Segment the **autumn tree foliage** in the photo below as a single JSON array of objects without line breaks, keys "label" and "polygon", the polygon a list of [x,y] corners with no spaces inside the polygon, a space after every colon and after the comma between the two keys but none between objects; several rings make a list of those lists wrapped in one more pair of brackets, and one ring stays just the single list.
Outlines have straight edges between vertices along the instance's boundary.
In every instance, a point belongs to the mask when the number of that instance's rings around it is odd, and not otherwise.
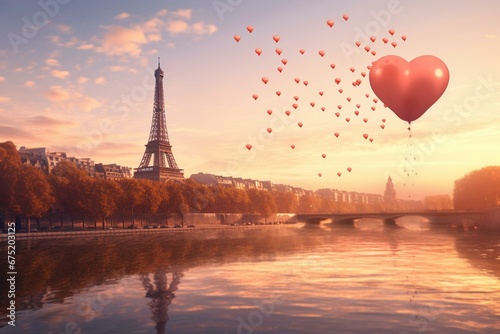
[{"label": "autumn tree foliage", "polygon": [[461,178],[455,181],[454,189],[453,204],[455,209],[486,209],[495,206],[500,205],[500,166],[489,166],[481,169],[470,172]]},{"label": "autumn tree foliage", "polygon": [[444,195],[431,195],[424,197],[423,203],[424,205],[424,209],[427,210],[448,210],[453,209],[453,203],[452,199],[450,195],[442,194]]},{"label": "autumn tree foliage", "polygon": [[44,175],[35,168],[30,166],[22,165],[18,152],[14,144],[10,142],[0,143],[0,229],[4,228],[5,216],[12,220],[13,216],[20,215],[24,216],[28,218],[28,230],[30,227],[30,222],[29,218],[42,216],[47,211],[54,201],[51,189]]}]

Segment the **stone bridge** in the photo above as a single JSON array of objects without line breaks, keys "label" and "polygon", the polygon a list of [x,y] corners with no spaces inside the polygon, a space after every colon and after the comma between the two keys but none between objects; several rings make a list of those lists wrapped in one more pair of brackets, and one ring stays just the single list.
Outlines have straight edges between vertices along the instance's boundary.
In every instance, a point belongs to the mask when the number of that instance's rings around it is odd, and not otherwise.
[{"label": "stone bridge", "polygon": [[295,219],[299,222],[303,222],[309,224],[319,224],[323,221],[330,219],[336,224],[352,226],[357,219],[368,218],[382,220],[385,227],[397,227],[396,219],[403,217],[416,216],[428,219],[431,224],[436,224],[454,226],[461,226],[465,228],[476,226],[486,219],[486,210],[426,210],[422,211],[399,211],[344,213],[325,213],[303,214],[296,214]]}]

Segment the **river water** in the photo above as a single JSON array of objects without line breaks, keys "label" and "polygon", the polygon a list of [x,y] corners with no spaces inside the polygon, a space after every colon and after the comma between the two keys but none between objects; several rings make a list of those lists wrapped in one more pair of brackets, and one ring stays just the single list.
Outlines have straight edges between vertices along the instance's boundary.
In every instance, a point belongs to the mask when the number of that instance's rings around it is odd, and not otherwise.
[{"label": "river water", "polygon": [[[6,325],[5,311],[8,301],[2,288],[2,333],[263,333],[500,333],[500,239],[498,233],[431,228],[424,223],[412,221],[400,222],[401,228],[384,228],[375,221],[366,220],[348,228],[327,224],[311,227],[301,225],[252,228],[241,226],[233,229],[145,234],[17,241],[16,326]],[[1,243],[2,254],[6,254],[5,242]]]}]

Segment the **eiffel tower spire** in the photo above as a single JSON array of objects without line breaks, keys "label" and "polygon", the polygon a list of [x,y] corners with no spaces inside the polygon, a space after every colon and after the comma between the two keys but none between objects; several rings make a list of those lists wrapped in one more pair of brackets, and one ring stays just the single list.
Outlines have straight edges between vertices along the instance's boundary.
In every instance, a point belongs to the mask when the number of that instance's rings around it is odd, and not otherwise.
[{"label": "eiffel tower spire", "polygon": [[164,73],[160,66],[160,59],[158,56],[158,68],[154,71],[155,81],[155,90],[153,112],[152,121],[148,143],[144,154],[140,164],[134,174],[134,178],[145,179],[149,179],[158,181],[183,180],[184,176],[182,170],[178,167],[172,152],[167,130],[165,112],[165,107],[163,89],[163,81]]}]

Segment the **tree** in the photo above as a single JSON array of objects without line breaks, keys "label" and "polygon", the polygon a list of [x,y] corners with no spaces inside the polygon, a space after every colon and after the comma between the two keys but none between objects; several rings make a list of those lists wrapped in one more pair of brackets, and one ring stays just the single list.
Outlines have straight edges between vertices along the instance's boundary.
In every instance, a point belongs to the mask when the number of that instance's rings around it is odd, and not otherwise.
[{"label": "tree", "polygon": [[117,207],[116,203],[118,198],[120,197],[121,189],[115,181],[100,179],[92,179],[90,191],[90,205],[88,208],[88,212],[95,218],[100,218],[102,222],[102,230],[106,229],[105,222],[106,218],[116,212]]},{"label": "tree", "polygon": [[252,189],[248,189],[247,193],[248,193],[250,212],[253,213],[257,213],[264,217],[266,223],[270,215],[276,213],[276,205],[273,197],[268,191],[264,190]]},{"label": "tree", "polygon": [[135,208],[141,203],[143,198],[145,195],[145,189],[141,185],[141,180],[135,179],[124,179],[117,182],[121,190],[120,194],[117,199],[118,211],[122,216],[128,215],[130,214],[132,218],[132,226],[136,225],[135,224]]},{"label": "tree", "polygon": [[425,196],[423,202],[425,211],[426,210],[449,210],[453,208],[453,204],[451,196],[447,195],[434,195],[430,196]]},{"label": "tree", "polygon": [[50,207],[54,202],[54,198],[50,186],[42,172],[31,166],[23,165],[19,168],[17,178],[15,202],[16,207],[15,212],[28,218],[28,232],[31,232],[31,217],[40,217],[48,211]]},{"label": "tree", "polygon": [[286,192],[282,191],[274,191],[270,193],[274,198],[277,208],[277,212],[284,213],[296,213],[298,206],[298,201],[297,197],[293,192],[289,191]]},{"label": "tree", "polygon": [[17,172],[20,167],[21,163],[19,155],[15,146],[12,142],[9,141],[4,143],[0,143],[0,230],[4,231],[4,220],[6,214],[15,214],[15,208],[16,191],[15,186],[17,182],[18,173]]},{"label": "tree", "polygon": [[463,177],[455,181],[453,201],[454,207],[456,209],[486,209],[500,204],[500,166],[490,166],[470,172]]}]

